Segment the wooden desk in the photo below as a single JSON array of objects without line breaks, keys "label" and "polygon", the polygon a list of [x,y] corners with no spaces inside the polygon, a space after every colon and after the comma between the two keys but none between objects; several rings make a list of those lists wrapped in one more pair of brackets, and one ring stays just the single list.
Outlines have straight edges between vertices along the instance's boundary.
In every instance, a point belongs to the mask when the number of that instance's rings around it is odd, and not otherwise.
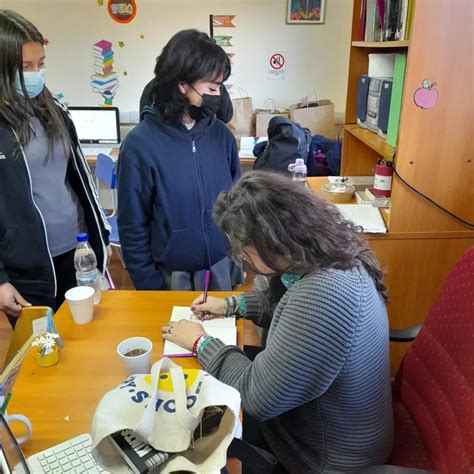
[{"label": "wooden desk", "polygon": [[[83,326],[73,323],[67,304],[63,304],[55,317],[55,322],[66,346],[61,350],[59,363],[54,367],[40,368],[37,364],[32,350],[26,357],[14,387],[12,399],[8,409],[9,413],[22,413],[32,421],[33,437],[22,447],[26,457],[77,435],[90,432],[93,414],[98,403],[105,393],[119,384],[124,378],[121,362],[116,353],[116,347],[121,340],[134,336],[144,336],[153,341],[153,362],[162,358],[163,344],[160,328],[168,321],[173,305],[188,306],[200,292],[160,292],[118,291],[102,292],[102,301],[95,309],[93,322]],[[186,368],[200,368],[196,358],[178,358],[176,362]],[[243,322],[238,321],[238,344],[243,347]],[[215,294],[222,297],[231,294],[223,292]]]}]

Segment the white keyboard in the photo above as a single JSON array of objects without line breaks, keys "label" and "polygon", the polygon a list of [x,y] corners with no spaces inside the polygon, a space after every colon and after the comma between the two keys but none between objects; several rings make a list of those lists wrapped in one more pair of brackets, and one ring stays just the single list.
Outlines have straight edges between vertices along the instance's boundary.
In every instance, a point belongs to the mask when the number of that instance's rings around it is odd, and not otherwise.
[{"label": "white keyboard", "polygon": [[97,156],[97,155],[102,153],[103,154],[110,155],[113,149],[114,148],[93,148],[83,147],[83,152],[85,156]]},{"label": "white keyboard", "polygon": [[66,473],[70,474],[83,473],[101,473],[105,474],[109,471],[106,471],[96,463],[92,455],[92,437],[88,434],[83,434],[43,451],[31,456],[27,460],[32,473]]}]

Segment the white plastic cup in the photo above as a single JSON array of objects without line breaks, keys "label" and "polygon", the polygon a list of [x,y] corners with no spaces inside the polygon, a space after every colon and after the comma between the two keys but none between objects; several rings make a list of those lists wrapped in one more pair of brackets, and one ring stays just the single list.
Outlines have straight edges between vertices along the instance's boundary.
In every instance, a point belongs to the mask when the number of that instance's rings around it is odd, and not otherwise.
[{"label": "white plastic cup", "polygon": [[[126,376],[134,374],[149,374],[151,369],[152,341],[144,337],[132,337],[121,341],[117,347],[117,353],[122,360],[124,372]],[[130,355],[134,351],[139,351],[143,353],[137,355]]]},{"label": "white plastic cup", "polygon": [[87,286],[79,286],[68,290],[65,294],[65,299],[67,300],[73,319],[76,324],[86,324],[92,321],[93,317],[94,303],[94,296],[95,292],[94,288]]}]

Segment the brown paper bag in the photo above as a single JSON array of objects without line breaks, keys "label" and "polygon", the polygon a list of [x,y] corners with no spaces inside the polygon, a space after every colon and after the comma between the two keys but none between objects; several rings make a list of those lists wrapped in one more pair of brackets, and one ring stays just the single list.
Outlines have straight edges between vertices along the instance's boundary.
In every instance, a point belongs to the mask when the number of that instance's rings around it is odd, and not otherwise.
[{"label": "brown paper bag", "polygon": [[322,135],[333,140],[335,136],[335,126],[334,105],[331,101],[326,99],[311,101],[310,102],[307,97],[300,101],[300,103],[290,106],[290,119],[309,129],[312,135]]},{"label": "brown paper bag", "polygon": [[231,120],[227,125],[229,129],[235,137],[250,136],[255,136],[255,115],[253,110],[251,97],[243,97],[243,98],[232,99],[233,112],[233,116]]},{"label": "brown paper bag", "polygon": [[256,136],[259,137],[263,136],[267,136],[268,123],[272,118],[276,116],[280,116],[289,117],[289,113],[288,109],[281,108],[275,100],[271,99],[267,99],[264,103],[263,109],[255,109],[256,121]]}]

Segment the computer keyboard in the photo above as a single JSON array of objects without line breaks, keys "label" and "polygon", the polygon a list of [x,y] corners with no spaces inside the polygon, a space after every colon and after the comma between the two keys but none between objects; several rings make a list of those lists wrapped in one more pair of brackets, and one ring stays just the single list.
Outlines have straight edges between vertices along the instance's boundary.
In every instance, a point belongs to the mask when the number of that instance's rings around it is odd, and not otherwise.
[{"label": "computer keyboard", "polygon": [[88,434],[83,434],[46,450],[30,456],[27,460],[32,473],[66,473],[70,474],[89,473],[101,473],[105,474],[109,473],[96,463],[92,455],[92,437]]},{"label": "computer keyboard", "polygon": [[102,153],[103,154],[110,155],[113,149],[114,148],[93,148],[83,147],[83,152],[85,156],[97,156],[97,155]]}]

